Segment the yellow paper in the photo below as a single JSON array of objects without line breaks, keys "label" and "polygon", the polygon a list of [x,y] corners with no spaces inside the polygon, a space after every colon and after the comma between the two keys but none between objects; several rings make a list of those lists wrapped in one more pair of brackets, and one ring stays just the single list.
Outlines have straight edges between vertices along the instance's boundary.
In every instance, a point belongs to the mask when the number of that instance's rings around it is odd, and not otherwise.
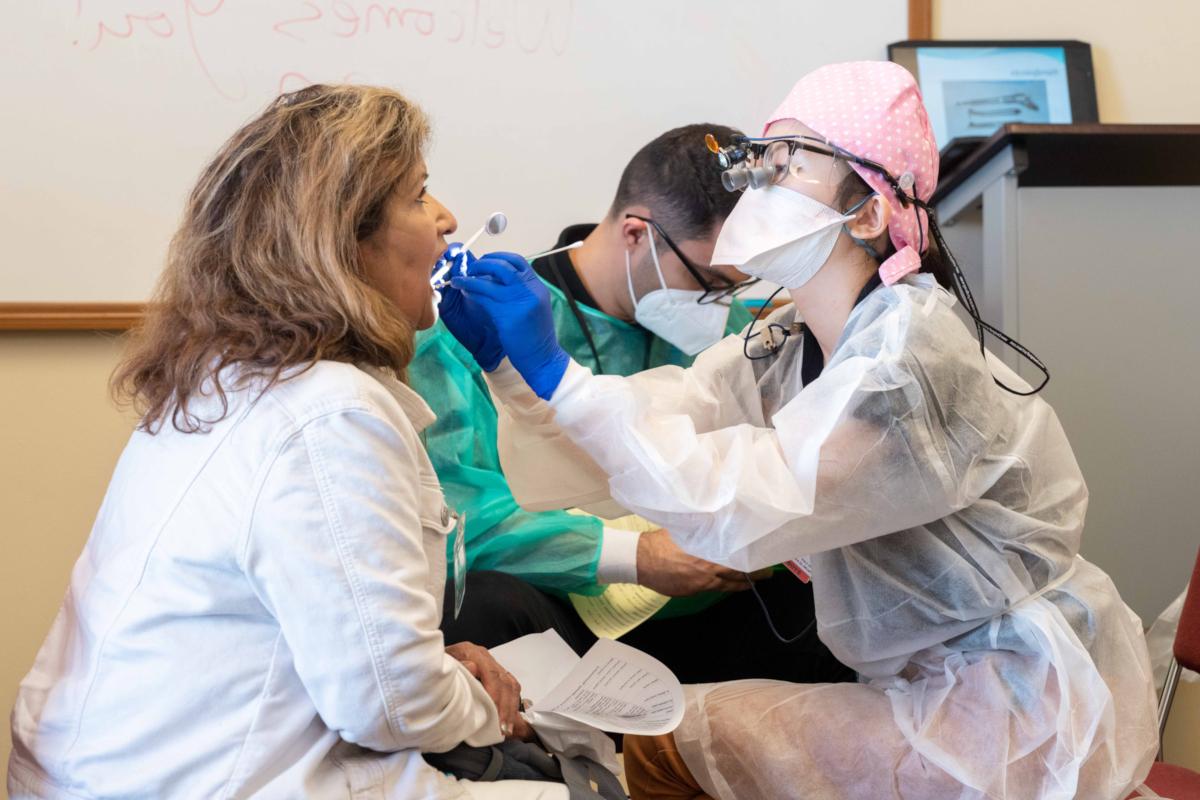
[{"label": "yellow paper", "polygon": [[[615,519],[600,519],[606,527],[635,532],[649,532],[657,530],[661,527],[639,516],[633,514]],[[579,509],[568,509],[568,513],[583,516],[594,516]]]},{"label": "yellow paper", "polygon": [[[669,597],[635,584],[609,584],[601,595],[593,596],[570,594],[569,598],[580,617],[598,638],[616,639],[632,630],[653,616],[669,602]],[[643,533],[656,530],[661,527],[635,514],[612,520],[602,520],[606,527]],[[577,509],[571,509],[570,513],[591,516]]]},{"label": "yellow paper", "polygon": [[616,639],[632,630],[656,614],[669,601],[668,597],[645,587],[634,584],[609,584],[599,596],[568,595],[580,618],[597,637],[607,639]]}]

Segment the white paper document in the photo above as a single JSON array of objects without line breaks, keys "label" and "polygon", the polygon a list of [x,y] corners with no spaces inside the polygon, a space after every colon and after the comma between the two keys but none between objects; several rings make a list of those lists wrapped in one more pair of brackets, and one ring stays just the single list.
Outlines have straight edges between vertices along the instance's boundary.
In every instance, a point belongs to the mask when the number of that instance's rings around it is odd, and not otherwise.
[{"label": "white paper document", "polygon": [[655,735],[670,732],[677,727],[683,716],[683,692],[679,682],[667,667],[649,655],[616,641],[601,639],[580,659],[554,631],[526,636],[491,650],[493,656],[521,682],[523,697],[532,701],[533,723],[540,715],[557,715],[610,732]]},{"label": "white paper document", "polygon": [[532,706],[540,709],[544,700],[581,659],[554,630],[550,629],[542,633],[526,635],[505,644],[490,649],[490,653],[507,671],[513,674],[521,685],[521,697],[532,702]]}]

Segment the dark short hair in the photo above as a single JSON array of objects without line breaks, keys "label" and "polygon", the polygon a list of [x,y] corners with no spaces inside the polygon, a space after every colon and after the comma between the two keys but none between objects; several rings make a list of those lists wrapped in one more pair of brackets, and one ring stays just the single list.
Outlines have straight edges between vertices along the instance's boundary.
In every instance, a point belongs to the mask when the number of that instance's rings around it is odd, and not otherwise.
[{"label": "dark short hair", "polygon": [[611,219],[631,205],[642,204],[649,208],[652,216],[672,238],[683,240],[703,238],[730,213],[741,193],[726,191],[721,182],[721,171],[714,156],[705,146],[704,135],[711,132],[723,146],[742,132],[727,126],[704,123],[684,126],[667,131],[641,148],[624,169],[609,214]]}]

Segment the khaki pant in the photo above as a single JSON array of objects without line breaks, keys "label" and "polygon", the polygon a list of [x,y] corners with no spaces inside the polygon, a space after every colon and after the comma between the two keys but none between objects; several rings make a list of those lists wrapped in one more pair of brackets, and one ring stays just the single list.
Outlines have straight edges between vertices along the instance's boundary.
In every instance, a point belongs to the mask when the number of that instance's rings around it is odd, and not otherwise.
[{"label": "khaki pant", "polygon": [[678,750],[671,733],[657,736],[625,735],[623,749],[625,774],[632,800],[712,800],[693,778]]}]

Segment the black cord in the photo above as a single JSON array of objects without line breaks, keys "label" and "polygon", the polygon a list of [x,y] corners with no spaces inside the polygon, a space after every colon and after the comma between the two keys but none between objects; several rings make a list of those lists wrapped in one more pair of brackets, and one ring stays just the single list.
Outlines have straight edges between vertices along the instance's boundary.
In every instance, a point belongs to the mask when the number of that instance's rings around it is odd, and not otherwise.
[{"label": "black cord", "polygon": [[914,206],[916,210],[919,242],[918,255],[925,250],[924,227],[920,224],[919,211],[925,211],[927,225],[941,254],[951,264],[955,293],[975,325],[980,346],[980,352],[986,360],[985,332],[989,333],[1035,366],[1044,376],[1041,382],[1029,391],[1021,391],[1014,389],[992,375],[995,385],[1016,396],[1030,396],[1038,393],[1048,384],[1050,377],[1047,365],[1028,348],[1012,337],[983,320],[966,279],[956,259],[946,243],[936,220],[936,213],[930,205],[904,190],[890,174],[880,168],[878,169],[888,181],[903,207]]},{"label": "black cord", "polygon": [[788,638],[780,634],[776,626],[765,602],[761,595],[758,591],[754,581],[749,575],[744,575],[763,612],[766,621],[772,633],[778,640],[784,644],[791,644],[807,635],[816,623],[815,617],[800,633],[792,637]]},{"label": "black cord", "polygon": [[1028,348],[1015,339],[982,319],[969,286],[956,259],[946,243],[937,224],[935,209],[915,196],[915,182],[908,190],[881,165],[875,162],[855,156],[847,151],[842,151],[848,159],[877,173],[886,181],[904,208],[915,206],[918,226],[918,255],[925,250],[924,227],[920,225],[919,211],[924,211],[929,229],[943,257],[949,261],[952,269],[955,293],[975,325],[981,353],[986,360],[985,332],[989,333],[1023,357],[1037,368],[1044,376],[1042,381],[1029,391],[1019,391],[1008,386],[993,375],[993,381],[1001,388],[1016,396],[1030,396],[1041,391],[1049,382],[1050,374],[1045,363]]},{"label": "black cord", "polygon": [[598,349],[582,312],[579,308],[577,302],[554,258],[549,258],[549,264],[575,318],[594,357],[598,374],[605,374]]},{"label": "black cord", "polygon": [[[750,356],[749,351],[749,344],[751,340],[761,335],[763,331],[755,331],[755,327],[761,319],[763,313],[774,299],[785,288],[781,286],[774,291],[762,304],[751,323],[747,328],[743,338],[743,356],[750,360],[757,360],[770,357],[775,354],[773,350],[758,356]],[[763,330],[776,329],[780,332],[783,338],[781,342],[786,340],[791,334],[790,329],[775,323],[768,323]]]},{"label": "black cord", "polygon": [[1028,391],[1019,391],[1009,386],[993,375],[993,380],[998,386],[1012,394],[1019,396],[1030,396],[1038,393],[1048,384],[1050,377],[1047,365],[1033,352],[1014,338],[983,320],[964,274],[945,241],[936,220],[936,213],[925,203],[914,198],[910,198],[918,208],[925,211],[930,232],[941,253],[950,263],[955,284],[955,292],[968,314],[975,324],[980,347],[980,353],[986,358],[985,331],[1016,352],[1036,367],[1044,376],[1039,384]]}]

